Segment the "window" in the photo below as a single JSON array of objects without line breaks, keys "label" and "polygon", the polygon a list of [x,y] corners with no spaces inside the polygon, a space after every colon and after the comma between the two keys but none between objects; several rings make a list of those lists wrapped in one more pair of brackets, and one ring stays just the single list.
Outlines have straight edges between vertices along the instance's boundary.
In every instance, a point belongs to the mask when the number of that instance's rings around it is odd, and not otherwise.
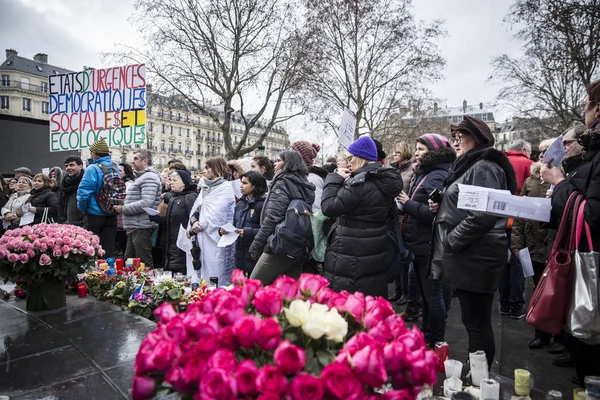
[{"label": "window", "polygon": [[173,112],[171,111],[169,111],[169,119],[173,119]]},{"label": "window", "polygon": [[30,82],[29,78],[27,78],[23,77],[21,80],[21,88],[25,90],[29,90],[29,86]]},{"label": "window", "polygon": [[189,152],[190,151],[190,147],[188,143],[186,146],[186,152]]},{"label": "window", "polygon": [[153,145],[153,140],[150,138],[148,138],[148,148],[151,149],[152,149]]},{"label": "window", "polygon": [[180,121],[181,119],[181,114],[179,113],[177,113],[177,121]]},{"label": "window", "polygon": [[147,107],[147,114],[150,115],[152,114],[152,109],[151,107]]},{"label": "window", "polygon": [[173,126],[170,126],[170,135],[173,135]]},{"label": "window", "polygon": [[7,87],[10,86],[10,80],[9,75],[2,75],[1,78],[1,84],[3,87]]},{"label": "window", "polygon": [[187,128],[186,135],[189,139],[190,136],[190,130],[191,129]]},{"label": "window", "polygon": [[165,132],[165,125],[163,124],[162,123],[161,132],[162,133],[164,134]]},{"label": "window", "polygon": [[487,114],[482,114],[482,119],[483,121],[487,121]]},{"label": "window", "polygon": [[42,81],[41,84],[41,91],[45,93],[49,92],[48,91],[48,82]]},{"label": "window", "polygon": [[164,116],[164,110],[161,109],[159,112],[159,117],[163,118]]},{"label": "window", "polygon": [[178,136],[182,136],[182,129],[180,126],[178,129]]},{"label": "window", "polygon": [[0,109],[9,109],[9,97],[7,96],[0,96]]},{"label": "window", "polygon": [[164,152],[166,149],[165,144],[165,140],[161,140],[160,145],[160,150]]},{"label": "window", "polygon": [[152,132],[153,130],[153,122],[148,122],[148,128],[149,132]]},{"label": "window", "polygon": [[178,142],[178,151],[181,152],[182,152],[182,142]]},{"label": "window", "polygon": [[31,111],[31,99],[25,98],[23,98],[23,111]]},{"label": "window", "polygon": [[173,143],[170,143],[169,147],[169,151],[171,152],[175,152],[174,151]]},{"label": "window", "polygon": [[49,102],[42,101],[42,114],[49,114]]}]

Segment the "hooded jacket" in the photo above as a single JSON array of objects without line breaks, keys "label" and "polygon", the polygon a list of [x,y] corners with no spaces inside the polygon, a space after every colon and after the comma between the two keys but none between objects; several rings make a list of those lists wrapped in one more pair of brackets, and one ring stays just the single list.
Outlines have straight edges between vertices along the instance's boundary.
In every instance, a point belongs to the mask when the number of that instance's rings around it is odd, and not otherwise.
[{"label": "hooded jacket", "polygon": [[170,192],[171,196],[165,216],[156,215],[149,218],[164,227],[163,231],[165,234],[165,270],[176,272],[186,273],[186,254],[177,245],[177,241],[180,225],[187,229],[190,214],[198,195],[196,184],[192,184],[180,192]]},{"label": "hooded jacket", "polygon": [[77,205],[80,211],[90,214],[100,216],[105,216],[96,199],[96,195],[100,192],[102,186],[103,174],[100,165],[116,168],[117,173],[120,170],[117,164],[112,162],[109,156],[104,156],[96,160],[90,159],[88,161],[89,167],[85,169],[84,174],[77,191]]},{"label": "hooded jacket", "polygon": [[138,229],[153,229],[157,227],[155,223],[149,220],[148,214],[142,209],[146,207],[156,209],[160,201],[161,195],[161,183],[160,174],[151,166],[141,171],[136,171],[136,178],[131,186],[127,190],[123,208],[123,227],[126,231]]},{"label": "hooded jacket", "polygon": [[[513,223],[511,237],[511,248],[519,250],[528,247],[532,261],[540,263],[545,263],[547,259],[546,250],[546,244],[547,230],[543,228],[546,224],[541,222],[515,219]],[[540,175],[542,164],[538,162],[531,165],[531,176],[525,180],[524,184],[521,191],[521,196],[546,198],[546,193],[550,188],[550,184],[546,182],[541,181]]]},{"label": "hooded jacket", "polygon": [[325,216],[337,219],[329,233],[324,265],[325,275],[332,289],[337,291],[346,290],[352,293],[358,291],[374,296],[387,296],[388,251],[389,247],[388,232],[390,228],[389,221],[392,216],[392,207],[395,207],[394,199],[402,190],[403,185],[399,170],[382,166],[378,163],[372,163],[352,172],[351,176],[346,180],[338,174],[331,174],[327,177],[323,191],[322,212]]},{"label": "hooded jacket", "polygon": [[270,186],[270,190],[264,203],[260,223],[260,228],[255,238],[250,247],[250,254],[257,259],[264,252],[271,253],[270,249],[267,243],[267,238],[274,233],[276,226],[284,220],[287,209],[292,199],[302,199],[308,204],[313,204],[315,197],[315,186],[307,180],[306,176],[296,173],[283,172],[276,174]]},{"label": "hooded jacket", "polygon": [[518,151],[510,150],[505,153],[514,169],[519,191],[521,190],[523,186],[525,181],[531,174],[530,169],[534,161],[530,160],[526,155]]},{"label": "hooded jacket", "polygon": [[405,220],[403,226],[403,234],[407,248],[417,257],[425,258],[424,265],[429,258],[433,228],[434,215],[430,210],[428,202],[430,193],[436,189],[443,191],[444,183],[451,165],[456,159],[456,152],[451,147],[445,147],[438,150],[427,152],[416,170],[408,192],[409,200],[404,204],[403,209]]},{"label": "hooded jacket", "polygon": [[514,194],[518,188],[513,168],[505,154],[486,144],[476,148],[461,157],[452,165],[445,183],[444,195],[435,219],[430,268],[431,278],[440,279],[443,275],[455,288],[480,293],[493,293],[497,290],[502,270],[506,263],[508,246],[506,232],[507,219],[488,214],[464,210],[457,207],[459,191],[458,184],[472,185],[504,190],[508,189]]}]

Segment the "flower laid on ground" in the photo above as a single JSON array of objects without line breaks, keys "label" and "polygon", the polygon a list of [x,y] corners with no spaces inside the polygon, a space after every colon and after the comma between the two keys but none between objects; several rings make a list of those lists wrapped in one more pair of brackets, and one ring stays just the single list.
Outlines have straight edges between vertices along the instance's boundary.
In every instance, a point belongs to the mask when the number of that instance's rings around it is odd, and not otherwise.
[{"label": "flower laid on ground", "polygon": [[414,399],[424,385],[433,385],[436,380],[436,355],[427,349],[423,335],[415,326],[410,331],[385,299],[344,292],[337,293],[329,289],[327,280],[318,275],[303,274],[298,281],[284,276],[268,287],[263,287],[259,281],[245,278],[242,271],[237,270],[231,275],[234,286],[231,290],[217,289],[209,292],[198,302],[190,304],[187,311],[178,314],[170,304],[164,304],[153,312],[158,319],[158,327],[143,340],[136,358],[132,397],[136,400],[149,399],[160,392],[175,393],[186,399],[248,399],[335,400]]},{"label": "flower laid on ground", "polygon": [[28,282],[49,279],[65,279],[76,276],[80,272],[81,266],[104,254],[104,250],[99,245],[99,237],[84,229],[76,226],[63,224],[37,224],[7,231],[0,239],[0,277],[4,278],[4,282],[22,280]]}]

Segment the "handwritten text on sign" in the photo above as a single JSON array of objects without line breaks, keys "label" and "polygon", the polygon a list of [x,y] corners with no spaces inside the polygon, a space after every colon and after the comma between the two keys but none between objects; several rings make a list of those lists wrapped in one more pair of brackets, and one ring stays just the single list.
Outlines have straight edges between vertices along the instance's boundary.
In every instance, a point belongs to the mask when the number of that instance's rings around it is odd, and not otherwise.
[{"label": "handwritten text on sign", "polygon": [[103,137],[109,146],[119,146],[145,143],[146,101],[146,71],[143,63],[125,66],[49,76],[50,134],[50,152],[84,149]]}]

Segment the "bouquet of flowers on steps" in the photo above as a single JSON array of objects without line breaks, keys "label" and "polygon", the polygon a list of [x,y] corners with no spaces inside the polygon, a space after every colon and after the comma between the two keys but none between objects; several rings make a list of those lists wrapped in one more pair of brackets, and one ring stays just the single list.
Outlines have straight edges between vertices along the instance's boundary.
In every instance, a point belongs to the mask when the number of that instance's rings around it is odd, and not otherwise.
[{"label": "bouquet of flowers on steps", "polygon": [[149,399],[159,394],[177,394],[184,399],[240,399],[339,400],[414,399],[425,385],[433,385],[436,380],[436,354],[426,348],[423,335],[417,328],[407,329],[403,319],[396,315],[387,300],[357,293],[335,292],[328,288],[328,281],[319,275],[304,274],[297,280],[282,275],[270,286],[263,287],[260,281],[245,278],[243,272],[237,270],[231,275],[235,286],[231,290],[219,289],[212,291],[199,302],[191,304],[186,312],[177,314],[170,304],[164,304],[154,312],[159,319],[156,329],[145,338],[136,357],[133,400]]}]

